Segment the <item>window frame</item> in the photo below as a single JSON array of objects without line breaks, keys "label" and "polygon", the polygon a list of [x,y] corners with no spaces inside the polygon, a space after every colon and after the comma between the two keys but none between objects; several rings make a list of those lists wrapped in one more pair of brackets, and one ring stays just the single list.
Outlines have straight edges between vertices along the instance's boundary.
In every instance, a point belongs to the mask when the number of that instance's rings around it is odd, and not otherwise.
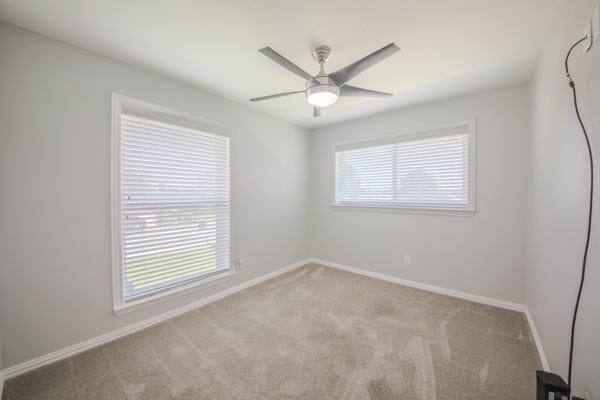
[{"label": "window frame", "polygon": [[[332,174],[331,179],[332,185],[330,207],[338,209],[360,211],[383,211],[400,212],[412,214],[432,214],[466,216],[473,216],[477,210],[476,202],[477,196],[476,190],[477,184],[477,118],[464,122],[402,133],[398,132],[374,139],[358,141],[334,143],[332,147],[331,168]],[[337,152],[349,150],[424,139],[449,136],[459,129],[464,129],[468,139],[468,206],[463,208],[440,206],[422,206],[397,204],[355,203],[341,203],[337,201],[337,191],[338,187],[337,178]]]},{"label": "window frame", "polygon": [[[113,311],[117,316],[184,293],[193,288],[210,286],[230,279],[237,273],[235,253],[236,246],[235,203],[235,179],[234,175],[235,151],[234,141],[229,127],[223,124],[208,120],[202,117],[174,110],[163,106],[133,98],[116,93],[111,93],[111,236]],[[154,294],[124,303],[122,273],[121,204],[121,118],[124,108],[135,110],[147,115],[154,115],[163,121],[198,129],[213,134],[224,136],[229,139],[229,222],[230,226],[229,245],[229,256],[230,264],[228,268],[216,273],[208,273],[206,277],[190,282],[175,286]]]}]

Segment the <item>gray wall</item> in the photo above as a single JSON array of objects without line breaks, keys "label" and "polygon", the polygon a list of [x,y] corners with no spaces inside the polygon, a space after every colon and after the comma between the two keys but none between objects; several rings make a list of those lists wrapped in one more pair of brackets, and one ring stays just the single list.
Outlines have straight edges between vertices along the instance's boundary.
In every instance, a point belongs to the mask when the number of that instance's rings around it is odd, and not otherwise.
[{"label": "gray wall", "polygon": [[[4,368],[128,325],[301,260],[307,255],[306,227],[307,133],[302,129],[193,88],[21,29],[11,25],[0,23],[0,187],[2,197],[0,211],[0,318]],[[244,257],[246,263],[232,281],[207,288],[197,288],[158,304],[118,317],[112,314],[110,230],[110,95],[113,91],[225,123],[232,128],[235,143],[237,255]]]},{"label": "gray wall", "polygon": [[[326,260],[420,282],[521,303],[524,299],[526,207],[526,160],[528,140],[529,114],[527,86],[521,85],[403,109],[314,131],[310,135],[311,256]],[[400,211],[383,212],[370,210],[354,211],[331,207],[333,182],[333,146],[337,143],[357,141],[398,133],[406,133],[463,122],[477,117],[477,213],[473,216],[452,216],[433,214],[410,214]],[[411,265],[403,265],[403,254],[410,254],[414,258]]]},{"label": "gray wall", "polygon": [[[571,44],[582,36],[582,27],[597,4],[598,0],[563,0],[559,6],[556,19],[552,25],[534,75],[531,91],[532,109],[532,130],[530,164],[527,300],[542,341],[551,369],[566,377],[567,371],[571,317],[579,282],[586,222],[589,187],[589,171],[587,150],[574,113],[571,95],[564,73],[563,63],[565,54]],[[596,400],[600,398],[600,313],[598,309],[600,300],[600,192],[596,191],[594,226],[587,279],[578,322],[574,370],[574,382],[575,394],[583,395],[586,389]],[[584,56],[580,48],[574,51],[572,58],[572,73],[577,83],[582,114],[590,132],[596,158],[596,169],[600,172],[599,146],[600,142],[600,41]]]}]

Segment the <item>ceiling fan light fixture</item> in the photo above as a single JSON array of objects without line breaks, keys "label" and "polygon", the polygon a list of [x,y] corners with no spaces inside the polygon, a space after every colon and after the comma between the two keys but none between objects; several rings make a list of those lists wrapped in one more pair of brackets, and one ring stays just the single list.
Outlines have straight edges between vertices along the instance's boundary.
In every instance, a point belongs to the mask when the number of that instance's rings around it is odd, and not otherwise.
[{"label": "ceiling fan light fixture", "polygon": [[319,108],[327,107],[331,105],[337,101],[339,94],[339,88],[335,86],[324,84],[316,85],[307,89],[306,92],[307,99],[310,104],[316,107],[321,107]]},{"label": "ceiling fan light fixture", "polygon": [[345,84],[367,69],[375,65],[400,50],[393,42],[362,58],[336,71],[330,75],[325,72],[324,66],[332,52],[329,46],[320,46],[313,50],[313,58],[320,64],[320,69],[316,77],[310,74],[271,48],[265,47],[258,50],[263,54],[279,65],[306,81],[304,91],[290,91],[249,99],[253,102],[279,98],[299,93],[305,92],[307,100],[313,106],[313,117],[320,117],[323,108],[330,106],[336,102],[339,97],[355,97],[388,98],[393,94],[350,86]]}]

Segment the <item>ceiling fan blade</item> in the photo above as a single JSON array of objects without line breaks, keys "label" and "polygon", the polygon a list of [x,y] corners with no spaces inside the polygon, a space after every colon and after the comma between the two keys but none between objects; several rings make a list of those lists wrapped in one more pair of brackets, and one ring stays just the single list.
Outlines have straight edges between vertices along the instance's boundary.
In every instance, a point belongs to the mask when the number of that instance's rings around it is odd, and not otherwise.
[{"label": "ceiling fan blade", "polygon": [[313,111],[313,115],[314,117],[318,117],[321,116],[322,112],[322,108],[317,107],[315,106]]},{"label": "ceiling fan blade", "polygon": [[330,80],[331,78],[340,87],[370,67],[378,63],[397,52],[401,49],[393,43],[391,43],[359,60],[329,75]]},{"label": "ceiling fan blade", "polygon": [[345,85],[340,88],[340,97],[357,97],[380,98],[387,98],[393,96],[393,94],[360,88],[348,85]]},{"label": "ceiling fan blade", "polygon": [[307,80],[316,81],[310,74],[299,67],[269,47],[268,47],[257,50],[272,60],[298,76],[303,78]]},{"label": "ceiling fan blade", "polygon": [[290,92],[285,92],[271,95],[254,98],[251,98],[250,101],[254,102],[259,101],[277,98],[286,96],[299,93],[304,93],[304,91],[292,91]]}]

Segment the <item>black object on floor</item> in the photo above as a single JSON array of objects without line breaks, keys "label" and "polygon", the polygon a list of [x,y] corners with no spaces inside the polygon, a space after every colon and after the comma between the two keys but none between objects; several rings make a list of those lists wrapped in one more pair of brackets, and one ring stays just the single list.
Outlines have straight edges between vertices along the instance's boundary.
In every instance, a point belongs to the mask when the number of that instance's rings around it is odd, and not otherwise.
[{"label": "black object on floor", "polygon": [[538,370],[536,371],[537,391],[536,400],[563,400],[563,397],[568,400],[570,392],[567,384],[559,375],[552,373]]}]

